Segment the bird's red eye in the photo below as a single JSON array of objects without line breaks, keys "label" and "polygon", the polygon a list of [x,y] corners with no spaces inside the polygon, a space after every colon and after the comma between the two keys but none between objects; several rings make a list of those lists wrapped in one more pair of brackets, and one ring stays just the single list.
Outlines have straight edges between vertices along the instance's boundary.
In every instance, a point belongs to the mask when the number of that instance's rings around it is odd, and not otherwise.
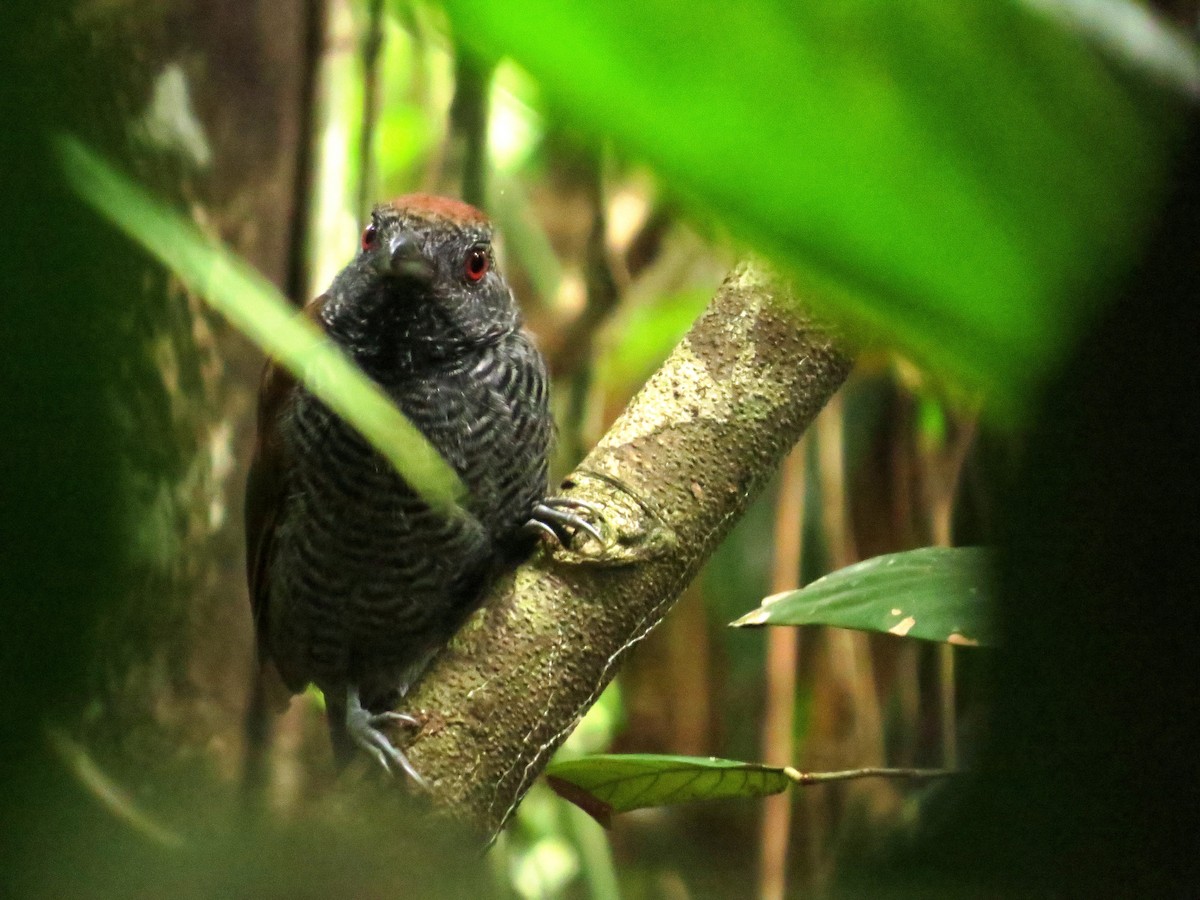
[{"label": "bird's red eye", "polygon": [[466,254],[464,265],[464,272],[467,279],[473,283],[479,282],[487,272],[489,267],[489,257],[486,249],[479,247],[474,247]]},{"label": "bird's red eye", "polygon": [[378,228],[373,222],[364,229],[361,239],[362,251],[369,251],[376,248],[378,240]]}]

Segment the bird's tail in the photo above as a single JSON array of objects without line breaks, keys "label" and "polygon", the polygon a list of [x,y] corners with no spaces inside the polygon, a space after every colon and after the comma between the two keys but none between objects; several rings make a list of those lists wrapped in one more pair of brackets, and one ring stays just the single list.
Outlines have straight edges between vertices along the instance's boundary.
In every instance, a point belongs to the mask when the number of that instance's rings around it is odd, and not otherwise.
[{"label": "bird's tail", "polygon": [[244,753],[241,789],[245,806],[250,809],[261,807],[261,799],[266,788],[268,763],[273,735],[273,720],[289,706],[291,693],[282,680],[274,665],[269,662],[254,666],[251,675],[246,712],[243,723]]},{"label": "bird's tail", "polygon": [[356,757],[356,747],[347,727],[347,702],[345,694],[339,691],[328,691],[324,693],[327,720],[335,765],[339,773]]}]

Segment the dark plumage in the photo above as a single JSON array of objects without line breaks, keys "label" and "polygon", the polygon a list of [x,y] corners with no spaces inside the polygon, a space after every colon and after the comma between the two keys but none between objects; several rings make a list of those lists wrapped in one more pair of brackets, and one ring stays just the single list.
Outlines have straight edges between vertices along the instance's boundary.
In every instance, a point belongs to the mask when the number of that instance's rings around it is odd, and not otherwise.
[{"label": "dark plumage", "polygon": [[565,513],[545,497],[552,424],[548,408],[548,381],[543,358],[520,328],[520,313],[507,284],[492,264],[490,223],[478,210],[454,200],[414,194],[376,208],[363,237],[362,251],[304,311],[378,383],[457,471],[470,492],[466,519],[448,519],[431,510],[367,442],[278,366],[267,364],[260,394],[258,443],[247,487],[248,575],[260,660],[274,666],[292,693],[314,682],[325,693],[335,753],[344,762],[359,744],[386,766],[397,764],[418,776],[377,727],[387,721],[412,721],[389,711],[478,599],[498,565],[530,548],[535,530],[561,532]]}]

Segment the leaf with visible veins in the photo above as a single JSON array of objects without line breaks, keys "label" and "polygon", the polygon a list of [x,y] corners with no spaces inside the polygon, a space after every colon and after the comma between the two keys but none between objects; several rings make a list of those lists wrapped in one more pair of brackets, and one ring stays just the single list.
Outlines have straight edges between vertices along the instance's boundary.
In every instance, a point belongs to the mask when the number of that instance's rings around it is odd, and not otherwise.
[{"label": "leaf with visible veins", "polygon": [[626,755],[599,755],[552,763],[546,773],[549,786],[562,797],[580,807],[605,827],[610,827],[612,813],[700,800],[758,797],[779,793],[789,787],[791,780],[782,768],[715,758],[630,754]]}]

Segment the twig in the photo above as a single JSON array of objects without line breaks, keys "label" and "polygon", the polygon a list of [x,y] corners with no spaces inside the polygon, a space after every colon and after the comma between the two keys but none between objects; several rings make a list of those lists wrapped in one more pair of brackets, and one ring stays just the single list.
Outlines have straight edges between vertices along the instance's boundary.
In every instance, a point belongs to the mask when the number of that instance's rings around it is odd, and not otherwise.
[{"label": "twig", "polygon": [[935,769],[868,767],[828,772],[802,772],[791,767],[785,767],[783,771],[796,784],[804,786],[839,781],[844,781],[875,777],[920,780],[942,778],[962,774],[961,770],[949,769]]}]

